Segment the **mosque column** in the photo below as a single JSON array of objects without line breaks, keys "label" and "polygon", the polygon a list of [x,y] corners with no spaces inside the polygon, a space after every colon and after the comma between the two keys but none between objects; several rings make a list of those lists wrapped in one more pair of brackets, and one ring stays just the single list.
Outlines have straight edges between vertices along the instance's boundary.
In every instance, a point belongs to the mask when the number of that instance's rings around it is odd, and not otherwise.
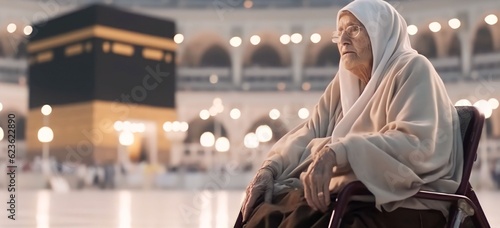
[{"label": "mosque column", "polygon": [[[237,89],[241,89],[242,85],[243,69],[243,45],[242,40],[245,36],[244,28],[238,27],[234,27],[230,29],[229,40],[230,44],[231,52],[230,50],[231,56],[231,71],[233,87]],[[240,37],[240,42],[235,42],[231,43],[231,39]]]},{"label": "mosque column", "polygon": [[459,37],[460,41],[461,55],[461,59],[462,73],[464,77],[470,77],[472,70],[472,65],[473,45],[474,31],[472,31],[470,26],[472,23],[468,14],[460,14],[460,18],[462,22],[462,25],[458,32]]},{"label": "mosque column", "polygon": [[240,46],[238,47],[230,47],[232,48],[231,53],[231,72],[233,85],[236,89],[241,87],[242,80],[243,60],[243,53],[242,49],[244,49]]},{"label": "mosque column", "polygon": [[470,36],[468,31],[461,31],[459,35],[460,36],[461,50],[461,58],[462,74],[466,77],[470,77],[472,69],[472,55],[473,50],[471,36]]},{"label": "mosque column", "polygon": [[293,87],[300,90],[303,79],[304,67],[303,67],[305,52],[305,42],[306,41],[302,40],[303,41],[297,44],[291,43],[292,47],[291,54],[292,54],[291,58],[292,76],[293,83]]}]

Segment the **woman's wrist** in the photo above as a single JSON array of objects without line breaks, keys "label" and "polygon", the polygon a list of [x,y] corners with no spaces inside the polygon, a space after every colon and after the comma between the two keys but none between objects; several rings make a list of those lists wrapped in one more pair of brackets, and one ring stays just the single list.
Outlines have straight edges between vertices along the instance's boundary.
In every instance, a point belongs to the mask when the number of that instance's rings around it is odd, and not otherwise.
[{"label": "woman's wrist", "polygon": [[336,164],[337,166],[337,161],[335,152],[334,151],[334,150],[327,146],[326,145],[323,149],[325,154],[327,155],[328,159],[331,159],[335,167]]},{"label": "woman's wrist", "polygon": [[275,179],[277,178],[277,172],[270,166],[272,162],[270,161],[265,161],[262,166],[259,170],[259,171],[261,170],[265,170],[269,171],[272,175],[274,180]]}]

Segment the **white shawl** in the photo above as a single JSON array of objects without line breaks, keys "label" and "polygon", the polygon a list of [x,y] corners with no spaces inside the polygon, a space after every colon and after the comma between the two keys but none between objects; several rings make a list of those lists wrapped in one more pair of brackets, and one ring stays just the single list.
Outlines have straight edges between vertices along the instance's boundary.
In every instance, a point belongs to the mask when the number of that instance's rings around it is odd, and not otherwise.
[{"label": "white shawl", "polygon": [[398,58],[403,54],[416,54],[417,52],[411,48],[410,41],[407,32],[407,27],[406,23],[400,14],[389,4],[381,0],[357,0],[346,6],[340,10],[337,16],[338,23],[341,11],[349,11],[364,25],[369,35],[371,43],[373,56],[373,65],[371,78],[362,94],[359,85],[359,79],[344,67],[341,60],[340,63],[338,75],[340,82],[342,106],[344,117],[335,128],[332,137],[343,137],[349,132],[350,128],[378,87],[386,72],[391,62]]},{"label": "white shawl", "polygon": [[356,0],[339,11],[347,10],[357,17],[367,30],[371,41],[373,60],[372,77],[363,92],[359,87],[359,79],[340,65],[337,75],[328,86],[308,120],[289,132],[275,144],[268,155],[266,163],[275,171],[275,195],[287,188],[301,188],[300,174],[306,170],[311,161],[311,154],[328,145],[336,154],[337,162],[330,185],[330,190],[334,192],[347,183],[354,180],[361,180],[374,195],[377,207],[383,206],[388,212],[400,207],[420,209],[437,209],[446,214],[447,206],[436,202],[406,199],[421,189],[435,190],[452,193],[456,191],[462,174],[462,151],[458,117],[454,107],[439,76],[429,61],[411,48],[404,19],[392,6],[381,0]]}]

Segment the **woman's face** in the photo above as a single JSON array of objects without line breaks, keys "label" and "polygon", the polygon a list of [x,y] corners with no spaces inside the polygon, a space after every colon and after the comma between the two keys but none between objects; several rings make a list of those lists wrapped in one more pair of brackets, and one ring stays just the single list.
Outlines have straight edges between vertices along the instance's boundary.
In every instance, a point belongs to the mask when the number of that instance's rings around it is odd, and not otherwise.
[{"label": "woman's face", "polygon": [[343,32],[340,38],[338,45],[339,52],[341,55],[341,60],[345,68],[350,71],[361,77],[360,73],[363,74],[368,74],[367,76],[371,75],[371,70],[373,62],[372,50],[371,46],[370,39],[366,30],[361,22],[351,13],[346,11],[341,13],[338,24],[338,30],[342,32],[349,26],[356,25],[361,27],[359,34],[355,37],[348,37],[347,32]]}]

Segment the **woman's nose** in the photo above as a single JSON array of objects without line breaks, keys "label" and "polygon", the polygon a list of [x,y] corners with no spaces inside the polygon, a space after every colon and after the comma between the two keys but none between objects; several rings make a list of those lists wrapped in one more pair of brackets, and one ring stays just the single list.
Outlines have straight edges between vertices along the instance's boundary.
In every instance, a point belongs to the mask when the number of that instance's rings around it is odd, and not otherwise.
[{"label": "woman's nose", "polygon": [[351,44],[351,40],[349,36],[345,33],[347,32],[343,32],[340,37],[340,44],[344,45],[349,44]]}]

